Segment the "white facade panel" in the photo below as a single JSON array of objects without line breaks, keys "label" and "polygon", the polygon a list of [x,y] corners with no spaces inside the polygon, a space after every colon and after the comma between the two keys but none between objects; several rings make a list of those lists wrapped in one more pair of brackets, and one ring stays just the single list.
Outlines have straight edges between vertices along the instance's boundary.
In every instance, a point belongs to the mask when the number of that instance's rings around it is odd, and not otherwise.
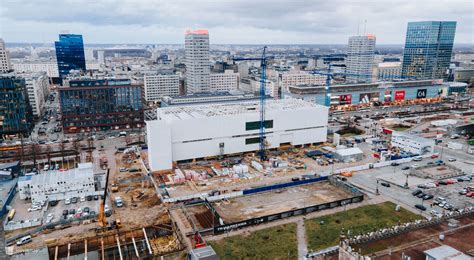
[{"label": "white facade panel", "polygon": [[[172,161],[176,161],[252,151],[258,150],[259,146],[258,142],[246,143],[259,138],[259,122],[258,101],[239,104],[222,104],[210,106],[200,106],[181,108],[161,108],[157,110],[158,120],[147,122],[148,147],[151,167],[152,171],[171,169]],[[290,99],[283,100],[267,100],[266,121],[272,122],[272,126],[266,129],[266,138],[270,148],[276,148],[283,144],[301,145],[326,141],[327,133],[327,126],[328,108],[300,100]],[[247,130],[248,122],[254,122],[254,129]],[[213,111],[226,111],[208,116]],[[231,107],[240,108],[232,111]]]}]

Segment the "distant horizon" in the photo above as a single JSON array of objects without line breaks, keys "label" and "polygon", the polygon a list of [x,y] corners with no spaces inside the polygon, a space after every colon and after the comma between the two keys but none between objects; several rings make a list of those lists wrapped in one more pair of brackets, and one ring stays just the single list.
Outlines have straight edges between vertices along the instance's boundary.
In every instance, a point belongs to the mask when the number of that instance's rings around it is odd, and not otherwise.
[{"label": "distant horizon", "polygon": [[[347,43],[267,43],[263,43],[259,44],[255,43],[210,43],[210,45],[228,45],[243,46],[241,45],[250,46],[262,46],[266,45],[273,46],[289,46],[310,45],[308,46],[315,45],[319,45],[323,46],[332,45],[347,45]],[[184,45],[184,41],[183,43],[84,43],[84,46],[93,45]],[[9,42],[5,41],[6,45],[16,44],[20,44],[24,45],[28,44],[43,45],[50,45],[54,46],[54,42]],[[380,46],[382,45],[386,46],[393,45],[405,45],[405,43],[376,43],[376,46]],[[454,46],[459,45],[467,45],[474,46],[474,43],[454,43]]]}]

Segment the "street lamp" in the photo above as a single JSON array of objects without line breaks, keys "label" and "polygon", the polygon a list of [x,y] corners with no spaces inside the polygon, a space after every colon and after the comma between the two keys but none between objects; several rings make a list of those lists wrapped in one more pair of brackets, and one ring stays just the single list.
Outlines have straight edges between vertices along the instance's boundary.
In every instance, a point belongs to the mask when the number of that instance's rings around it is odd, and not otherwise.
[{"label": "street lamp", "polygon": [[377,179],[376,190],[376,195],[379,195],[379,188],[378,187],[379,183],[379,179]]},{"label": "street lamp", "polygon": [[408,188],[408,182],[409,172],[405,172],[404,174],[406,175],[406,181],[404,187],[407,188]]}]

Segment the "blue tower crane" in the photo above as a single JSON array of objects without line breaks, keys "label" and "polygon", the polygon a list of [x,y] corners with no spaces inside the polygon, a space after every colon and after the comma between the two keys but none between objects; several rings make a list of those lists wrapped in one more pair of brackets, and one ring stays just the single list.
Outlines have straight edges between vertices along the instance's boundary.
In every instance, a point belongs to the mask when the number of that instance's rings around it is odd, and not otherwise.
[{"label": "blue tower crane", "polygon": [[260,77],[260,116],[259,139],[259,156],[262,162],[263,161],[267,160],[265,142],[265,102],[266,96],[265,92],[266,76],[267,61],[274,58],[266,55],[267,46],[264,45],[262,55],[260,58],[233,58],[234,61],[260,61],[261,74]]}]

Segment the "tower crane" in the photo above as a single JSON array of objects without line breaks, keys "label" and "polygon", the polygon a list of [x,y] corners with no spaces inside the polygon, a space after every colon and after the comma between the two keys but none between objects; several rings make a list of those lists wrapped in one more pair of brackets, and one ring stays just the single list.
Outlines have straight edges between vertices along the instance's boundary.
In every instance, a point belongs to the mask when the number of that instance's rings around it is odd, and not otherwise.
[{"label": "tower crane", "polygon": [[260,91],[259,89],[260,97],[260,112],[259,143],[259,154],[261,161],[267,160],[265,142],[265,102],[266,96],[265,92],[266,76],[267,61],[274,58],[266,55],[267,46],[264,46],[262,54],[260,58],[233,58],[234,61],[260,61],[260,67],[261,71],[260,80]]}]

